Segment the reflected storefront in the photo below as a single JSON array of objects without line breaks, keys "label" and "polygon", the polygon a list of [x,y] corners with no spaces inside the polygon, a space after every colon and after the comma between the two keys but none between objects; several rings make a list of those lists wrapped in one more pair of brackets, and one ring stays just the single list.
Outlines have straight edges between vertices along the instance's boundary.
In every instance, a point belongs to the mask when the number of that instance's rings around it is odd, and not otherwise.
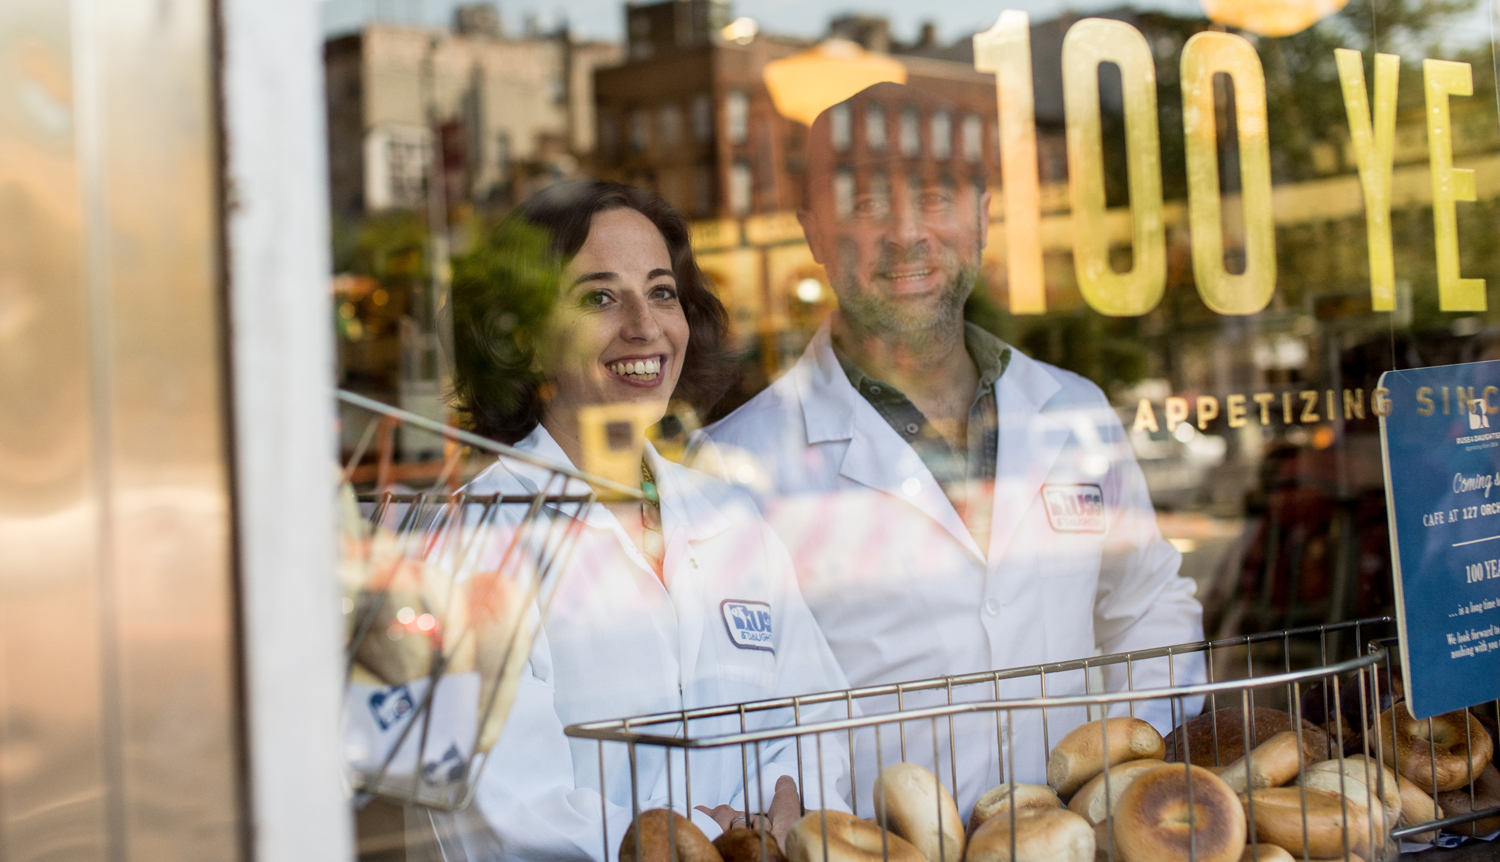
[{"label": "reflected storefront", "polygon": [[483,2],[21,2],[0,8],[0,671],[0,858],[527,859],[875,860],[1485,858],[1500,827],[1500,610],[1499,431],[1500,287],[1500,20],[1488,0],[1226,0],[932,9],[688,0],[526,9]]}]

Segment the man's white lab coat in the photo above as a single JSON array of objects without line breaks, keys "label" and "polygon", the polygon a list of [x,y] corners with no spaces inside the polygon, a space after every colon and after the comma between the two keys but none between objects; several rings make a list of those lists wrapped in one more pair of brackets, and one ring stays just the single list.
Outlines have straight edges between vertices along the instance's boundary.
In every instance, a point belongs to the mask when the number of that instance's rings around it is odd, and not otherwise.
[{"label": "man's white lab coat", "polygon": [[[603,743],[602,784],[600,743],[563,736],[565,725],[843,688],[844,678],[800,595],[785,547],[763,521],[748,494],[704,474],[666,461],[648,448],[647,458],[658,481],[665,546],[664,587],[611,512],[597,504],[588,516],[568,567],[562,571],[507,725],[481,777],[475,801],[511,859],[592,859],[613,858],[632,815],[632,783],[626,745]],[[680,750],[672,758],[671,806],[686,814],[692,806],[727,804],[744,811],[747,768],[753,812],[767,809],[779,775],[799,776],[796,744],[785,740],[744,748],[737,746],[693,752],[687,782]],[[637,751],[636,793],[641,810],[668,806],[667,763],[661,750],[642,745]],[[469,493],[532,493],[544,476],[510,462],[490,468],[469,486]],[[823,745],[823,779],[831,807],[846,808],[847,753],[835,738]],[[811,738],[802,751],[802,792],[809,808],[822,806]],[[563,451],[540,426],[518,446],[559,464],[569,463]],[[694,738],[740,730],[739,716],[693,722]],[[750,720],[749,729],[793,724],[791,709]],[[642,728],[643,732],[681,736],[681,723]],[[709,818],[695,811],[692,819],[712,838],[720,832]],[[802,721],[835,715],[825,710],[804,710]],[[610,836],[602,831],[601,787]]]},{"label": "man's white lab coat", "polygon": [[[791,371],[709,430],[703,461],[757,492],[768,519],[791,551],[805,597],[852,686],[867,686],[1039,664],[1202,639],[1201,611],[1191,581],[1177,576],[1181,555],[1160,535],[1143,476],[1119,420],[1098,388],[1083,378],[1013,351],[995,389],[999,428],[991,544],[984,554],[916,452],[851,385],[835,356],[826,322]],[[1045,783],[1045,748],[1085,718],[1080,710],[1047,710],[1045,725],[1041,713],[1016,713],[1009,729],[992,714],[957,717],[950,732],[958,747],[950,751],[947,720],[884,727],[878,754],[869,735],[856,744],[853,773],[858,813],[868,815],[870,786],[878,767],[902,758],[940,769],[947,784],[957,764],[957,800],[966,814],[980,794],[1001,780],[1000,745],[1005,745],[1004,778]],[[1086,674],[1073,672],[1030,678],[956,688],[952,700],[971,701],[1083,692]],[[1163,658],[1104,673],[1108,689],[1151,688],[1202,680],[1201,661],[1181,657],[1170,670]],[[1133,710],[1166,732],[1178,715],[1169,703],[1157,702]],[[950,692],[903,693],[903,707],[946,703]],[[863,701],[865,714],[897,709],[897,697]]]}]

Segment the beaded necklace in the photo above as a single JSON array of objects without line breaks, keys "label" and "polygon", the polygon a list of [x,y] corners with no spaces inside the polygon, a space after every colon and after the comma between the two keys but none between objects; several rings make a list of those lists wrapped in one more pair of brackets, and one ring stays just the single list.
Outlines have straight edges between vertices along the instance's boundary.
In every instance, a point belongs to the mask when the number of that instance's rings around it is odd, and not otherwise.
[{"label": "beaded necklace", "polygon": [[643,479],[641,488],[645,496],[642,504],[643,544],[642,551],[660,574],[662,570],[665,551],[665,547],[660,508],[660,497],[655,477],[645,459],[643,457],[642,466]]}]

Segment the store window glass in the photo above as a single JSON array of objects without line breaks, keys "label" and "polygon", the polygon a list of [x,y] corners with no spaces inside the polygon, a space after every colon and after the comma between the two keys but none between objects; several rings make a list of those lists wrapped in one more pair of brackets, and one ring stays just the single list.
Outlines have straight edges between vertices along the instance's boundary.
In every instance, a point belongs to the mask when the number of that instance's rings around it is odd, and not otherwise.
[{"label": "store window glass", "polygon": [[[1398,403],[1382,374],[1500,360],[1500,313],[1488,306],[1500,280],[1500,136],[1491,6],[1477,0],[1084,4],[1075,10],[921,10],[932,22],[878,7],[678,0],[599,9],[565,1],[558,17],[484,30],[375,16],[329,39],[327,67],[365,90],[329,90],[340,385],[441,420],[479,428],[453,377],[484,350],[457,359],[462,302],[487,296],[481,327],[520,404],[540,417],[568,402],[574,377],[649,402],[673,336],[712,345],[711,355],[679,350],[702,376],[650,418],[651,453],[688,466],[754,506],[791,566],[801,601],[849,686],[881,685],[1383,618],[1398,609],[1382,421],[1401,409],[1466,423],[1485,446],[1500,393],[1436,390]],[[617,183],[665,204],[616,203],[614,248],[664,252],[672,289],[629,296],[608,285],[564,307],[573,322],[681,300],[687,256],[721,309],[693,313],[724,324],[712,337],[662,324],[603,347],[586,373],[546,367],[582,347],[527,353],[556,304],[557,272],[581,258],[586,239],[522,260],[526,218],[557,235],[554,195],[588,196]],[[702,626],[672,636],[729,638],[724,666],[663,693],[658,713],[717,703],[772,698],[783,681],[745,656],[762,599],[722,595]],[[649,515],[622,514],[623,549],[647,586],[669,583],[678,545],[649,545]],[[1069,729],[1051,720],[1017,731],[1015,778],[1046,783],[1045,750]],[[965,770],[961,751],[939,772],[965,815],[1000,778]],[[445,469],[443,443],[410,433],[390,445],[429,484]],[[1244,675],[1319,661],[1327,640],[1271,660],[1252,650],[1236,654]],[[633,803],[615,777],[573,776],[596,808]],[[1131,665],[1132,685],[1180,685],[1206,667]],[[571,719],[623,718],[623,704],[573,692]],[[543,293],[481,292],[478,271]],[[564,654],[587,627],[563,613],[556,628]],[[1167,732],[1201,701],[1144,718]],[[512,444],[543,430],[564,456],[566,434],[536,419]],[[868,803],[867,742],[850,806]],[[878,748],[883,765],[903,758],[894,728]],[[625,817],[595,842],[616,858]],[[601,263],[579,276],[592,285],[624,271]],[[1127,685],[1102,670],[1078,692]],[[371,491],[381,462],[370,448],[362,490]],[[933,731],[907,746],[931,760]],[[649,484],[632,449],[630,487]],[[635,609],[655,626],[667,604]],[[353,424],[344,430],[346,456],[360,444]]]}]

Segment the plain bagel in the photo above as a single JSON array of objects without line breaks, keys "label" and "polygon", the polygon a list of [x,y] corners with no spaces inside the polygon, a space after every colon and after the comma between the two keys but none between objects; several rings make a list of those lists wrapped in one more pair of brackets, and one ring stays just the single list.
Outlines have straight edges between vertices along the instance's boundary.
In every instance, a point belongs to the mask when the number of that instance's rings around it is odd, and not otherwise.
[{"label": "plain bagel", "polygon": [[1049,754],[1047,768],[1048,784],[1063,797],[1068,797],[1108,766],[1135,759],[1164,759],[1163,737],[1148,723],[1136,718],[1119,717],[1089,722],[1075,728],[1063,737]]},{"label": "plain bagel", "polygon": [[1308,767],[1300,783],[1306,787],[1339,793],[1347,797],[1351,804],[1364,807],[1377,824],[1377,830],[1383,833],[1395,828],[1402,809],[1400,790],[1396,774],[1383,764],[1362,755],[1353,755],[1340,760],[1336,759],[1321,762]]},{"label": "plain bagel", "polygon": [[1465,709],[1422,720],[1413,717],[1403,701],[1380,715],[1380,732],[1384,761],[1427,793],[1455,790],[1467,786],[1490,762],[1494,744],[1482,724]]},{"label": "plain bagel", "polygon": [[1206,768],[1184,765],[1149,770],[1135,779],[1122,795],[1112,820],[1115,846],[1124,862],[1238,862],[1246,845],[1246,819],[1238,797],[1224,782]]},{"label": "plain bagel", "polygon": [[[1345,826],[1347,822],[1348,850],[1362,857],[1367,857],[1372,843],[1368,813],[1358,806],[1346,804],[1346,798],[1333,791],[1291,786],[1258,790],[1242,798],[1247,813],[1253,820],[1254,833],[1259,841],[1279,845],[1300,859],[1304,853],[1315,859],[1341,858],[1345,856]],[[1384,835],[1372,836],[1384,843]],[[1306,841],[1304,845],[1304,813]]]},{"label": "plain bagel", "polygon": [[[707,862],[723,862],[719,852],[704,834],[685,817],[667,809],[653,809],[641,813],[626,831],[620,846],[618,856],[619,862]],[[639,833],[640,855],[637,857],[637,833]]]},{"label": "plain bagel", "polygon": [[1005,815],[990,818],[973,834],[965,862],[1095,862],[1095,829],[1081,817],[1063,808],[1033,808],[1010,812]]},{"label": "plain bagel", "polygon": [[[907,841],[869,821],[861,819],[849,813],[832,810],[811,811],[795,823],[787,835],[784,849],[788,862],[925,862],[922,853]],[[827,852],[824,856],[825,836]]]},{"label": "plain bagel", "polygon": [[876,821],[914,845],[929,862],[959,862],[963,857],[965,842],[963,823],[952,796],[933,773],[913,763],[896,763],[883,770],[877,780],[874,792]]},{"label": "plain bagel", "polygon": [[1128,761],[1111,767],[1093,778],[1078,791],[1070,801],[1068,808],[1094,824],[1104,821],[1117,808],[1119,799],[1125,790],[1136,778],[1152,769],[1167,765],[1165,761],[1154,759]]},{"label": "plain bagel", "polygon": [[1303,762],[1304,748],[1295,732],[1288,730],[1275,734],[1254,748],[1249,754],[1238,759],[1217,773],[1237,794],[1251,788],[1257,789],[1282,785],[1296,777]]},{"label": "plain bagel", "polygon": [[1049,786],[1006,782],[988,791],[979,798],[971,812],[968,832],[971,836],[986,820],[1013,807],[1017,810],[1036,808],[1063,808],[1063,802]]},{"label": "plain bagel", "polygon": [[[1404,827],[1419,825],[1448,817],[1439,803],[1408,779],[1399,775],[1397,779],[1401,803],[1401,812],[1397,826]],[[1408,840],[1424,843],[1433,843],[1438,833],[1434,830],[1408,836]]]}]

